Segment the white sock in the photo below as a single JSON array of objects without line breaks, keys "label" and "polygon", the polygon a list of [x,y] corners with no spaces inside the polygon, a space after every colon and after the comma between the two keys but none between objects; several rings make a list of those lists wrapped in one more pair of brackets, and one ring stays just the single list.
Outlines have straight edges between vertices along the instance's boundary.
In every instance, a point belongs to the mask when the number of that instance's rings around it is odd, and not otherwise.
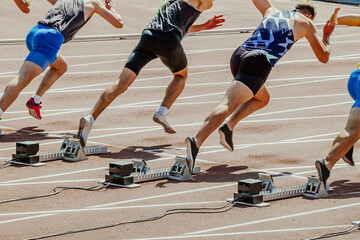
[{"label": "white sock", "polygon": [[157,113],[158,113],[163,116],[167,115],[167,114],[169,110],[168,111],[167,107],[160,106],[157,111]]},{"label": "white sock", "polygon": [[35,103],[38,104],[40,104],[41,100],[41,96],[39,96],[35,94],[31,97],[33,98]]},{"label": "white sock", "polygon": [[0,107],[0,119],[2,117],[3,113],[4,113],[2,109]]},{"label": "white sock", "polygon": [[92,115],[91,114],[86,117],[87,118],[91,121],[90,122],[91,128],[94,124],[94,120],[95,121]]}]

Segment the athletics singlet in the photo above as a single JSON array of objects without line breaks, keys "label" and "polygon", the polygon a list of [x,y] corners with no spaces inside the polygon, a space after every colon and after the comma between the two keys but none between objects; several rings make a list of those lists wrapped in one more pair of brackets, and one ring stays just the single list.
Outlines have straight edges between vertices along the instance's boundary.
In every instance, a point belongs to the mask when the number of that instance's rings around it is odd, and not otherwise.
[{"label": "athletics singlet", "polygon": [[193,6],[182,0],[165,0],[160,7],[154,17],[144,29],[163,31],[161,32],[169,32],[175,29],[179,32],[181,37],[182,37],[187,33],[189,28],[197,19],[201,13],[201,12],[194,8]]},{"label": "athletics singlet", "polygon": [[268,16],[264,18],[253,34],[241,47],[247,50],[260,50],[262,54],[264,54],[271,65],[273,67],[280,58],[285,55],[295,42],[294,39],[293,32],[290,26],[290,18],[297,12],[295,11],[282,10],[274,14]]},{"label": "athletics singlet", "polygon": [[49,10],[42,20],[37,23],[58,30],[64,37],[64,43],[70,41],[76,33],[91,17],[89,17],[85,22],[84,11],[84,0],[58,0],[54,6]]}]

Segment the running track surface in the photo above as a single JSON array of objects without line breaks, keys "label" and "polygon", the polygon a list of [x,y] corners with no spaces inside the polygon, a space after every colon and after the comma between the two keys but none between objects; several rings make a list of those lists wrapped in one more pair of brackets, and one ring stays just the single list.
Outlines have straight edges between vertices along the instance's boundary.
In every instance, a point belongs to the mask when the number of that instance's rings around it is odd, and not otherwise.
[{"label": "running track surface", "polygon": [[[237,179],[256,178],[259,172],[274,174],[277,187],[305,184],[307,175],[317,175],[313,162],[326,155],[336,134],[344,127],[352,101],[346,91],[347,80],[360,58],[360,28],[336,28],[331,40],[332,54],[328,65],[318,63],[306,40],[300,40],[273,70],[266,84],[271,94],[271,100],[268,106],[240,122],[234,133],[235,151],[231,153],[219,146],[217,131],[210,136],[198,156],[197,164],[205,171],[190,182],[159,181],[144,183],[138,189],[124,189],[112,188],[100,192],[66,191],[56,196],[41,199],[10,203],[0,205],[0,239],[21,239],[70,230],[92,227],[158,215],[168,208],[189,207],[214,207],[224,205],[237,189]],[[171,77],[170,72],[157,60],[149,63],[126,93],[116,99],[98,119],[90,136],[89,143],[108,146],[112,153],[91,157],[86,161],[74,163],[56,161],[39,168],[10,166],[0,169],[0,200],[49,193],[57,186],[92,187],[107,173],[108,163],[121,160],[144,159],[152,169],[171,166],[176,155],[185,155],[184,138],[196,133],[208,113],[220,101],[232,78],[229,69],[229,59],[234,49],[251,35],[243,34],[188,37],[182,41],[189,61],[189,77],[185,90],[170,110],[169,119],[178,131],[176,135],[168,135],[152,121],[152,115],[160,103]],[[349,167],[340,160],[329,181],[334,190],[330,198],[315,200],[300,197],[271,202],[271,207],[257,208],[239,206],[227,212],[209,215],[193,214],[172,215],[157,221],[122,226],[60,237],[55,239],[283,239],[304,239],[331,232],[346,230],[360,215],[360,202],[359,146],[356,144],[354,155],[357,166]],[[39,121],[29,116],[24,104],[35,91],[41,79],[36,77],[4,115],[0,125],[6,135],[0,138],[0,162],[10,159],[17,141],[38,141],[41,152],[59,149],[63,134],[75,134],[80,117],[87,115],[102,91],[118,77],[128,55],[139,40],[69,43],[63,46],[61,51],[69,63],[68,73],[59,80],[44,97],[42,107],[43,120]],[[125,28],[117,30],[100,18],[95,15],[77,35],[139,33],[163,1],[117,0],[117,9],[124,18]],[[24,38],[29,30],[50,6],[46,1],[33,1],[30,15],[22,15],[11,1],[0,9],[0,38]],[[255,27],[262,18],[250,1],[214,1],[214,7],[199,18],[199,24],[216,14],[224,14],[227,21],[223,28]],[[0,46],[0,74],[1,92],[16,73],[27,53],[25,45],[12,46]],[[336,5],[316,2],[319,11],[316,23],[324,23]],[[291,9],[295,1],[273,0],[274,6]],[[360,9],[342,5],[341,13],[360,13]],[[358,232],[337,239],[359,239]]]}]

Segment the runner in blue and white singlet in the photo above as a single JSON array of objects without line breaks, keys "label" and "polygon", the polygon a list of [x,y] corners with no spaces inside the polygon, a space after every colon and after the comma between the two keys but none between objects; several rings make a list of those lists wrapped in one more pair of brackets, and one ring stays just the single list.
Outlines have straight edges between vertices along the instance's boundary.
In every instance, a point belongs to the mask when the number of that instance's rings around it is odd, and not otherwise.
[{"label": "runner in blue and white singlet", "polygon": [[264,54],[271,65],[273,67],[279,59],[287,53],[295,42],[293,33],[292,29],[290,25],[290,20],[292,16],[296,13],[296,10],[291,11],[285,10],[280,11],[264,18],[253,34],[241,47],[247,50],[260,50],[262,54]]}]

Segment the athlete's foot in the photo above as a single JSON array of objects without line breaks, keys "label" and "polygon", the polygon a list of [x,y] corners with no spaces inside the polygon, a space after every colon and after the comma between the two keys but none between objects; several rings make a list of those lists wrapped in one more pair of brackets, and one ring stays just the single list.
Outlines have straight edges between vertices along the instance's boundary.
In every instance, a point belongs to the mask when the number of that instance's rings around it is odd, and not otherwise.
[{"label": "athlete's foot", "polygon": [[354,166],[355,164],[353,160],[353,147],[354,149],[353,145],[349,150],[342,158],[345,162],[351,166]]},{"label": "athlete's foot", "polygon": [[195,162],[197,155],[199,151],[199,149],[196,145],[196,142],[194,137],[187,137],[185,140],[186,147],[186,151],[187,155],[186,159],[190,172],[193,173],[194,165],[195,167]]},{"label": "athlete's foot", "polygon": [[232,137],[233,132],[231,131],[226,123],[224,123],[219,129],[218,131],[220,135],[220,144],[224,147],[231,152],[234,150],[233,144]]},{"label": "athlete's foot", "polygon": [[164,129],[166,133],[175,134],[176,132],[175,128],[171,126],[171,124],[169,123],[166,115],[162,115],[157,112],[156,112],[153,117],[153,121],[163,126]]},{"label": "athlete's foot", "polygon": [[78,132],[77,137],[80,141],[81,146],[84,148],[87,142],[88,136],[91,130],[92,126],[91,126],[89,117],[82,117],[80,120]]},{"label": "athlete's foot", "polygon": [[325,159],[320,159],[322,160],[318,160],[315,162],[315,166],[318,172],[319,177],[321,182],[325,183],[324,184],[325,190],[326,188],[326,184],[327,180],[330,176],[330,172],[328,168],[326,167],[325,163]]},{"label": "athlete's foot", "polygon": [[40,104],[42,103],[36,104],[33,98],[30,98],[26,104],[27,109],[28,107],[29,113],[30,115],[37,119],[41,120],[42,118],[40,112],[41,105],[40,107]]}]

